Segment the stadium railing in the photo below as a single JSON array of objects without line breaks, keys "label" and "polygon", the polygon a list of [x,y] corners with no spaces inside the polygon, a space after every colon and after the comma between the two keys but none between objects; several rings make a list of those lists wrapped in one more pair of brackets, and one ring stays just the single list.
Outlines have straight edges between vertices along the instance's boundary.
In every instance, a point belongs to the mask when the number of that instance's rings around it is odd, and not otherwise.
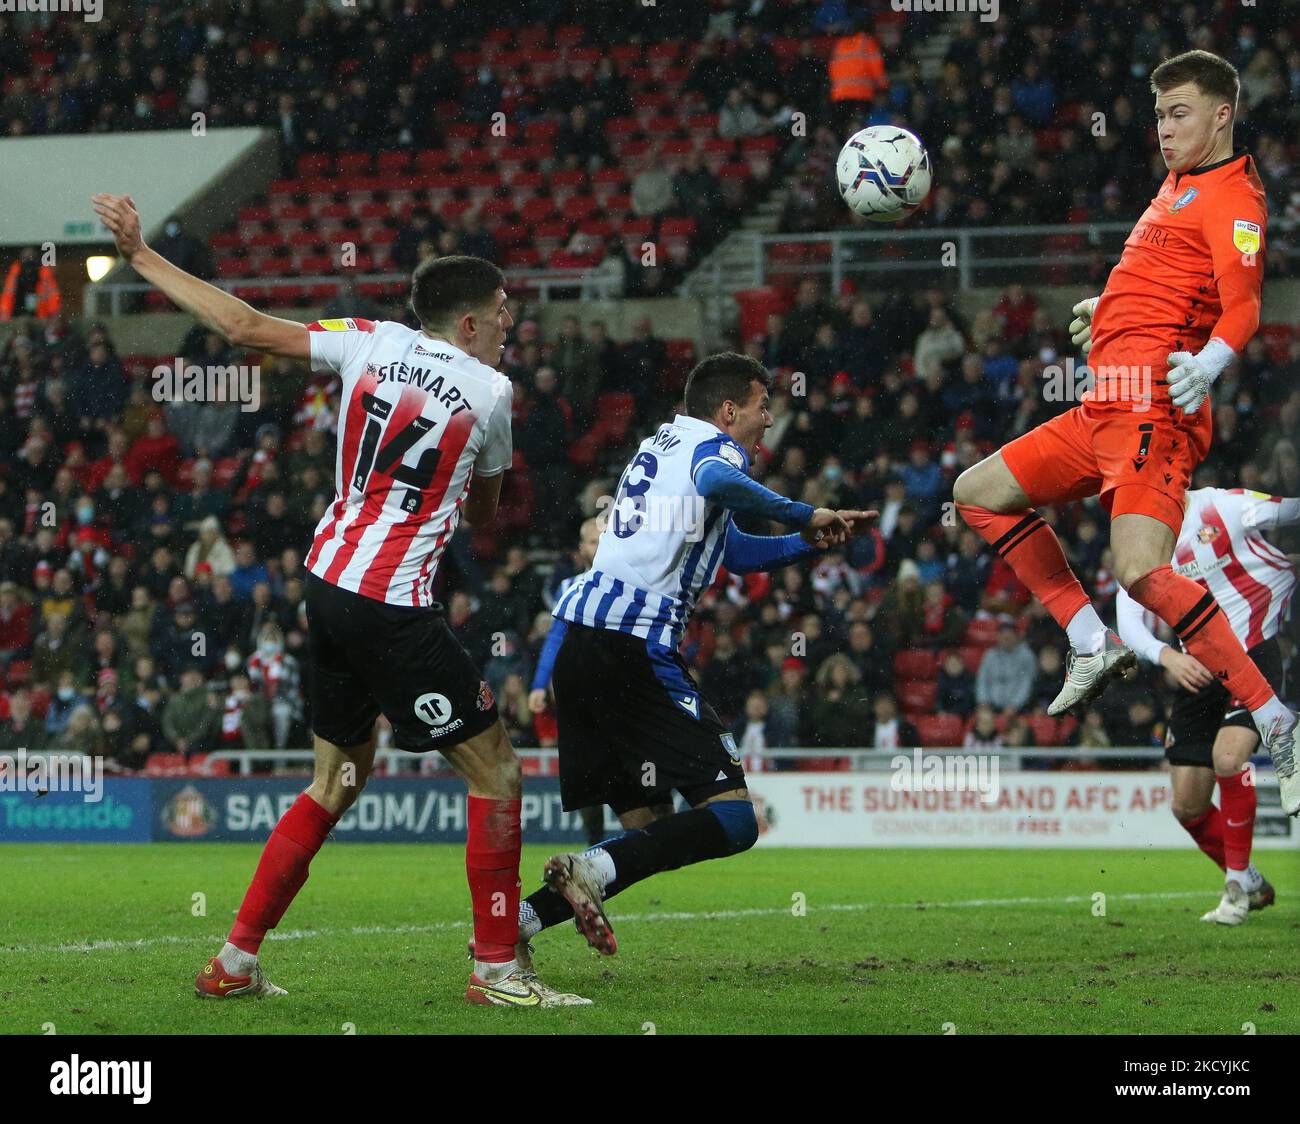
[{"label": "stadium railing", "polygon": [[[542,302],[555,299],[554,294],[581,289],[584,299],[606,300],[616,296],[615,281],[601,271],[577,269],[512,269],[504,271],[509,291],[535,293]],[[357,286],[377,285],[398,287],[404,292],[410,281],[409,273],[381,273],[307,276],[226,278],[210,281],[217,287],[230,292],[245,289],[307,288],[333,286],[337,289],[350,282]],[[83,315],[92,321],[106,315],[115,317],[134,310],[125,303],[127,296],[155,291],[153,286],[144,282],[103,281],[86,285],[83,295]]]},{"label": "stadium railing", "polygon": [[[766,234],[739,230],[731,235],[732,254],[715,256],[692,274],[685,287],[690,295],[705,297],[773,284],[795,283],[805,275],[826,276],[834,293],[844,279],[872,282],[881,288],[883,276],[910,273],[918,286],[946,283],[955,277],[961,289],[1002,286],[1014,282],[1037,285],[1082,283],[1099,264],[1109,268],[1119,257],[1132,222],[984,227],[949,227]],[[1270,256],[1287,276],[1300,276],[1300,222],[1281,219],[1270,225]]]},{"label": "stadium railing", "polygon": [[[1013,771],[1022,768],[1024,761],[1130,761],[1141,760],[1156,765],[1164,756],[1164,749],[1152,747],[1089,749],[1049,747],[1040,748],[902,747],[892,750],[861,748],[835,749],[800,747],[745,752],[751,764],[761,764],[757,771],[777,760],[815,759],[835,763],[839,770],[855,772],[881,772],[891,770],[895,757],[912,754],[916,748],[926,754],[991,756],[998,758],[1000,767]],[[207,755],[208,768],[218,761],[230,762],[233,771],[243,776],[253,776],[255,765],[309,765],[314,759],[313,750],[222,750]],[[375,754],[376,765],[382,764],[387,775],[417,774],[423,772],[422,763],[432,758],[395,749],[380,749]],[[551,765],[556,761],[558,751],[552,748],[517,748],[516,752],[525,764]]]}]

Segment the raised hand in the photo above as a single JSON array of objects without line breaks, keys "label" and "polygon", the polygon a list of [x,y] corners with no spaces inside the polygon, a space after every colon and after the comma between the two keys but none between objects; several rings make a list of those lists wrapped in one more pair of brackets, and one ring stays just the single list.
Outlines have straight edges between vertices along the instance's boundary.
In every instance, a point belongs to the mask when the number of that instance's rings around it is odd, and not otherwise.
[{"label": "raised hand", "polygon": [[128,261],[146,247],[143,239],[140,216],[132,197],[100,194],[92,197],[95,212],[112,234],[119,254]]}]

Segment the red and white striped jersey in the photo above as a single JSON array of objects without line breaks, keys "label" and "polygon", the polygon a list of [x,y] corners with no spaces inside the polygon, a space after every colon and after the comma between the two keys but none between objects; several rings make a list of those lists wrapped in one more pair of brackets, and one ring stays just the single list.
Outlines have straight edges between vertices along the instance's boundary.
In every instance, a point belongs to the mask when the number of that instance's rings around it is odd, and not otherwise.
[{"label": "red and white striped jersey", "polygon": [[336,371],[342,378],[335,474],[336,498],[319,523],[305,564],[310,572],[341,588],[393,605],[426,606],[433,604],[432,587],[438,561],[458,523],[472,475],[494,476],[508,469],[512,461],[511,419],[512,387],[508,378],[452,345],[398,323],[347,318],[309,324],[312,369]]},{"label": "red and white striped jersey", "polygon": [[[1188,505],[1176,544],[1172,566],[1175,571],[1198,582],[1212,593],[1237,637],[1247,650],[1274,636],[1287,615],[1296,580],[1296,568],[1284,553],[1263,538],[1263,531],[1300,522],[1300,501],[1241,489],[1202,488],[1188,491]],[[1140,655],[1157,663],[1162,643],[1153,636],[1142,607],[1121,590],[1117,607],[1120,636]]]}]

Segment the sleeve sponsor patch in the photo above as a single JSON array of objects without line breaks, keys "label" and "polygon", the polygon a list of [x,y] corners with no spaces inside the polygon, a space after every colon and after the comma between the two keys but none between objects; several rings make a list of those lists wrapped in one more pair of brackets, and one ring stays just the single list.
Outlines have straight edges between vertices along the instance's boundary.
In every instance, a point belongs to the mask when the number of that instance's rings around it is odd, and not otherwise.
[{"label": "sleeve sponsor patch", "polygon": [[358,329],[356,321],[350,317],[345,319],[331,319],[321,320],[317,322],[318,326],[323,330],[336,332],[345,331],[354,331]]},{"label": "sleeve sponsor patch", "polygon": [[1250,254],[1256,253],[1260,250],[1261,236],[1261,228],[1259,224],[1245,220],[1234,220],[1233,229],[1233,242],[1235,247],[1243,253]]},{"label": "sleeve sponsor patch", "polygon": [[739,469],[743,469],[745,464],[744,455],[740,449],[733,445],[722,443],[719,448],[721,456],[727,461]]}]

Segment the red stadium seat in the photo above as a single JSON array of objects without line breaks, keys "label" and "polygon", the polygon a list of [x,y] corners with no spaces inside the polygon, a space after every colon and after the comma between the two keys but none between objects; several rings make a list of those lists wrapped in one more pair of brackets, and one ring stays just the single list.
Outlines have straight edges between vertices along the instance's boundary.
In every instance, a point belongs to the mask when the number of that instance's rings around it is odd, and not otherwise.
[{"label": "red stadium seat", "polygon": [[590,195],[573,195],[566,199],[561,206],[561,213],[566,220],[576,223],[584,220],[599,212],[600,207],[596,199]]},{"label": "red stadium seat", "polygon": [[531,228],[527,223],[504,223],[497,227],[494,233],[498,246],[505,250],[526,242],[530,236]]},{"label": "red stadium seat", "polygon": [[31,671],[31,660],[14,660],[9,663],[5,676],[5,680],[9,690],[25,686],[30,681]]},{"label": "red stadium seat", "polygon": [[329,174],[332,170],[333,161],[331,155],[322,153],[318,154],[304,154],[298,158],[296,168],[298,176],[320,176]]},{"label": "red stadium seat", "polygon": [[909,715],[933,712],[937,693],[937,680],[907,680],[897,685],[896,693],[900,708]]},{"label": "red stadium seat", "polygon": [[994,645],[997,641],[998,623],[996,619],[986,617],[973,619],[967,627],[964,639],[965,646],[978,646],[986,648]]},{"label": "red stadium seat", "polygon": [[631,196],[627,193],[620,192],[609,196],[604,200],[603,205],[606,215],[611,221],[616,223],[624,217],[631,209]]},{"label": "red stadium seat", "polygon": [[541,264],[541,258],[537,250],[531,247],[526,246],[513,248],[507,252],[504,259],[504,265],[508,268],[538,268]]},{"label": "red stadium seat", "polygon": [[1028,723],[1033,733],[1035,742],[1040,746],[1049,747],[1060,745],[1060,728],[1057,718],[1046,714],[1036,714],[1028,717]]},{"label": "red stadium seat", "polygon": [[554,203],[550,198],[542,197],[536,197],[527,200],[519,209],[520,219],[530,225],[536,225],[552,218],[556,212]]},{"label": "red stadium seat", "polygon": [[609,238],[613,233],[613,225],[607,219],[591,218],[578,224],[579,231],[595,239],[603,241]]},{"label": "red stadium seat", "polygon": [[337,159],[336,170],[342,176],[364,174],[369,172],[372,167],[372,159],[368,153],[340,153]]},{"label": "red stadium seat", "polygon": [[539,255],[543,258],[547,258],[569,240],[572,225],[564,221],[552,221],[538,224],[533,231],[533,243]]},{"label": "red stadium seat", "polygon": [[964,737],[964,722],[958,714],[926,714],[917,716],[912,720],[922,745],[926,747],[961,747]]},{"label": "red stadium seat", "polygon": [[936,678],[938,670],[938,657],[933,651],[921,649],[899,651],[893,659],[893,673],[896,680],[926,680]]}]

